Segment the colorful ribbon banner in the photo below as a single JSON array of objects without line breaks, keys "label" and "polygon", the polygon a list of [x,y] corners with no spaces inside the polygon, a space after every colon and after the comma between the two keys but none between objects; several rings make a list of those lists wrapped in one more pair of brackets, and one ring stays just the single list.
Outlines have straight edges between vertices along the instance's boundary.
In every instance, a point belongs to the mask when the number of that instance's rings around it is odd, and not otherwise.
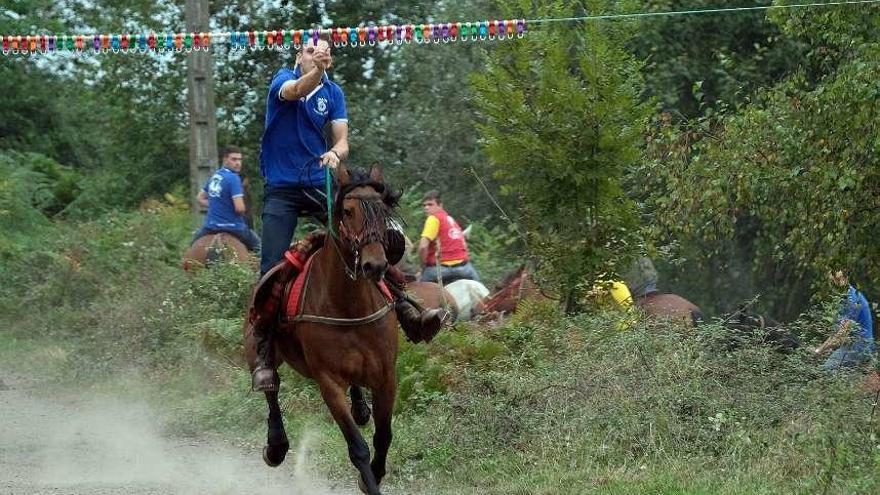
[{"label": "colorful ribbon banner", "polygon": [[349,47],[416,43],[421,44],[510,39],[523,37],[526,32],[526,19],[512,20],[371,26],[319,29],[188,33],[108,34],[76,35],[12,35],[2,36],[2,51],[4,55],[13,54],[31,55],[64,52],[98,53],[163,52],[186,52],[208,50],[214,43],[225,43],[233,50],[282,50],[299,49],[304,43],[315,42],[320,38],[326,39],[336,47]]}]

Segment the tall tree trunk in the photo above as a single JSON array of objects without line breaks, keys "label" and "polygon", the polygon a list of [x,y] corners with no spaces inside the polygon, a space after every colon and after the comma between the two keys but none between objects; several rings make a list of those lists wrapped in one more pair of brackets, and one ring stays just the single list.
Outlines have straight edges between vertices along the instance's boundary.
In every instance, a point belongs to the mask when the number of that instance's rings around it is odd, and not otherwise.
[{"label": "tall tree trunk", "polygon": [[[190,121],[189,144],[190,183],[192,211],[199,215],[205,212],[195,199],[200,189],[210,176],[218,161],[217,138],[217,127],[213,81],[213,58],[210,51],[202,50],[189,52],[187,65],[188,81],[188,97]],[[188,32],[196,33],[209,31],[210,14],[209,9],[209,0],[186,0],[186,23]]]}]

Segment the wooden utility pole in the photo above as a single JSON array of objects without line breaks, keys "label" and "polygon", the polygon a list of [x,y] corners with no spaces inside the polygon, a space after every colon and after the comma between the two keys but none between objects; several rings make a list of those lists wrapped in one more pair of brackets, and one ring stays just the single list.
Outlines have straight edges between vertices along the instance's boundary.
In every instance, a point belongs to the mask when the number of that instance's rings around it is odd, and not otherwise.
[{"label": "wooden utility pole", "polygon": [[[195,51],[188,53],[187,71],[188,75],[188,97],[190,121],[189,144],[190,184],[192,211],[198,214],[203,214],[205,210],[197,203],[196,195],[218,165],[217,130],[213,78],[213,58],[210,51],[203,50]],[[186,26],[189,33],[209,32],[210,13],[209,8],[209,0],[186,0]]]}]

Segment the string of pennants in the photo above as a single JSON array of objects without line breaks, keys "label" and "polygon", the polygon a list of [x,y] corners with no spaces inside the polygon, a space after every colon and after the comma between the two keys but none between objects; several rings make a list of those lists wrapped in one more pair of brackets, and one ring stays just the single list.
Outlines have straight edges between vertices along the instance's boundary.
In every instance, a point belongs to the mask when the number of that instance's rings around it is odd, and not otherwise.
[{"label": "string of pennants", "polygon": [[526,19],[510,20],[490,20],[484,21],[327,28],[288,30],[182,33],[63,35],[12,35],[2,36],[2,54],[44,54],[62,52],[113,53],[148,52],[186,52],[207,50],[215,43],[227,43],[232,50],[297,49],[309,41],[316,43],[322,36],[335,46],[372,46],[377,44],[446,43],[460,41],[500,40],[524,37],[526,33]]}]

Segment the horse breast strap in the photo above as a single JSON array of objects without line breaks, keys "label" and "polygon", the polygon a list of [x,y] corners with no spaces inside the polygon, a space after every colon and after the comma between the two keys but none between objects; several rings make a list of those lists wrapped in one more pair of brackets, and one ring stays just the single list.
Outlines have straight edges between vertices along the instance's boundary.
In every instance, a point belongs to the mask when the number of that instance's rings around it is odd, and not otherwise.
[{"label": "horse breast strap", "polygon": [[320,250],[310,257],[294,281],[288,284],[285,293],[285,309],[281,316],[283,323],[307,322],[339,326],[354,326],[365,325],[380,320],[390,312],[393,307],[393,297],[384,280],[380,280],[376,285],[384,297],[386,303],[373,313],[359,318],[341,318],[329,316],[303,314],[304,303],[310,282],[312,265]]}]

